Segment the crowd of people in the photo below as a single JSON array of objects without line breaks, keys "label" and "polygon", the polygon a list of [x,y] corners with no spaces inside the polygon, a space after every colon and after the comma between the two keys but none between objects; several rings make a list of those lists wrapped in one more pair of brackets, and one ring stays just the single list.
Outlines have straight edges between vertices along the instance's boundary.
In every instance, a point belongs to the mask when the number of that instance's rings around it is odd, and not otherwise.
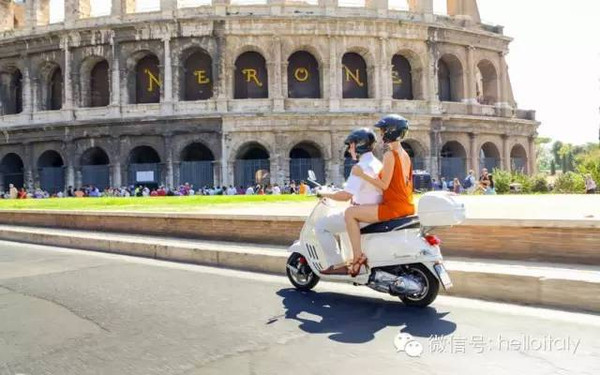
[{"label": "crowd of people", "polygon": [[496,195],[494,179],[492,174],[489,174],[488,170],[484,167],[478,179],[475,176],[475,172],[471,170],[462,182],[456,177],[451,180],[453,181],[447,181],[445,177],[441,177],[437,181],[434,177],[431,181],[431,186],[432,190],[451,191],[457,194],[467,193],[468,194],[477,194]]},{"label": "crowd of people", "polygon": [[[117,188],[110,187],[102,190],[95,186],[89,185],[79,188],[74,188],[70,186],[64,191],[50,192],[37,188],[32,191],[28,191],[22,187],[18,189],[11,183],[7,192],[0,193],[1,198],[6,199],[35,199],[52,198],[75,197],[150,197],[173,196],[187,196],[202,195],[206,196],[223,195],[233,196],[234,195],[274,195],[289,194],[310,195],[315,194],[315,189],[310,187],[305,181],[296,182],[292,180],[282,186],[278,184],[260,184],[236,187],[232,185],[226,186],[206,186],[196,189],[193,184],[186,183],[176,188],[171,188],[163,186],[153,187],[142,185]],[[335,189],[334,185],[330,183],[329,188]]]}]

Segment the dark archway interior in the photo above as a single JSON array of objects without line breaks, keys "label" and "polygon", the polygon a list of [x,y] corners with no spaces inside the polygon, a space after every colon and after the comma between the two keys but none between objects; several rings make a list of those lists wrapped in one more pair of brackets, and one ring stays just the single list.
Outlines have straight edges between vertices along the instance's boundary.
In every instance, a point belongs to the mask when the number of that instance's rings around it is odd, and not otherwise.
[{"label": "dark archway interior", "polygon": [[512,148],[511,153],[511,158],[525,158],[527,157],[525,149],[520,145],[516,145]]},{"label": "dark archway interior", "polygon": [[109,159],[107,154],[102,149],[98,147],[93,148],[89,149],[82,155],[81,160],[81,165],[105,165],[109,164]]},{"label": "dark archway interior", "polygon": [[160,158],[158,154],[155,149],[149,146],[139,146],[130,151],[129,162],[131,164],[141,164],[160,163]]},{"label": "dark archway interior", "polygon": [[0,164],[0,168],[3,173],[19,173],[23,171],[24,165],[22,159],[17,154],[13,153],[8,153],[2,160]]},{"label": "dark archway interior", "polygon": [[403,148],[408,154],[412,159],[415,155],[415,153],[412,146],[407,142],[401,142],[401,144]]},{"label": "dark archway interior", "polygon": [[263,147],[257,144],[252,144],[247,146],[244,150],[237,155],[239,155],[238,159],[245,160],[265,159],[269,159],[269,154],[267,150]]},{"label": "dark archway interior", "polygon": [[443,147],[441,151],[441,157],[446,158],[465,158],[466,156],[466,152],[462,145],[459,143],[455,141],[450,141],[452,142],[447,142]]},{"label": "dark archway interior", "polygon": [[297,158],[299,159],[322,158],[321,153],[316,146],[309,143],[300,143],[293,148],[290,152],[289,157],[293,159]]},{"label": "dark archway interior", "polygon": [[62,158],[58,152],[52,150],[48,150],[41,155],[38,160],[38,168],[52,168],[63,167],[64,163]]},{"label": "dark archway interior", "polygon": [[500,154],[498,150],[495,145],[489,142],[486,142],[481,148],[482,157],[487,158],[500,158]]},{"label": "dark archway interior", "polygon": [[181,154],[181,161],[215,161],[214,157],[210,149],[204,145],[200,143],[193,143],[184,148]]}]

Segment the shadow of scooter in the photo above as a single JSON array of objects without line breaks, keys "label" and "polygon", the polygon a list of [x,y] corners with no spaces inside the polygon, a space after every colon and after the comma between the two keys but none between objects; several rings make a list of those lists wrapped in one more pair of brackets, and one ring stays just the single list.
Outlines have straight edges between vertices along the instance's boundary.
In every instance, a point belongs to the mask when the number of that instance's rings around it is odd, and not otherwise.
[{"label": "shadow of scooter", "polygon": [[373,340],[377,332],[388,327],[397,327],[406,326],[401,330],[417,337],[444,336],[453,333],[456,329],[456,323],[442,319],[449,313],[438,313],[436,309],[429,307],[422,309],[405,307],[399,302],[384,301],[380,299],[354,296],[330,292],[320,293],[299,291],[295,289],[280,289],[276,294],[283,298],[282,302],[286,310],[285,318],[300,322],[299,328],[307,333],[322,334],[329,334],[328,338],[334,341],[344,343],[364,343]]}]

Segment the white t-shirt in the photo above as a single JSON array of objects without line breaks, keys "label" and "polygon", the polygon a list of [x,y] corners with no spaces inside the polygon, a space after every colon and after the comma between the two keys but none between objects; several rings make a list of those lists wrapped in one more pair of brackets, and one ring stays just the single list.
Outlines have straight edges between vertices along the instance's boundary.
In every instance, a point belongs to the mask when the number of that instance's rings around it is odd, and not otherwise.
[{"label": "white t-shirt", "polygon": [[274,186],[272,189],[273,196],[274,195],[280,195],[281,193],[281,191],[279,187],[278,186]]},{"label": "white t-shirt", "polygon": [[[352,201],[356,204],[362,205],[367,204],[379,204],[382,200],[382,191],[367,181],[355,175],[351,174],[346,183],[344,190],[345,191],[353,195]],[[371,177],[376,178],[384,165],[371,152],[363,154],[360,158],[357,165],[361,167],[364,172]]]}]

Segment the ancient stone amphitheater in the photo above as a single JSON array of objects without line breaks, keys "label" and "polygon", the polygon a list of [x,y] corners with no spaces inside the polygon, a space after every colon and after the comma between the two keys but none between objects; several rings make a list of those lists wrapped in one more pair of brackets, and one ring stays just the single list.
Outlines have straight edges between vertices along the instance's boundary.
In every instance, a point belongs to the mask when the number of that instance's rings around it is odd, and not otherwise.
[{"label": "ancient stone amphitheater", "polygon": [[336,0],[300,1],[274,0],[234,3],[229,0],[155,0],[154,7],[143,9],[133,0],[103,0],[108,11],[98,16],[94,0],[59,0],[64,3],[64,16],[53,14],[52,0],[0,1],[0,127],[3,136],[0,145],[0,190],[10,183],[31,188],[39,186],[50,191],[90,184],[101,187],[137,184],[175,186],[186,181],[197,185],[245,185],[256,182],[259,170],[270,171],[267,180],[280,183],[305,178],[307,169],[314,169],[322,181],[340,183],[348,171],[341,144],[350,129],[371,125],[384,113],[400,113],[411,120],[412,129],[405,143],[416,167],[447,178],[464,176],[468,169],[490,168],[519,169],[529,173],[534,170],[534,138],[538,124],[533,111],[516,109],[505,59],[511,38],[503,35],[503,28],[481,23],[476,0],[447,0],[447,15],[434,13],[433,0],[400,0],[390,5],[387,0],[368,0],[344,5]]}]

